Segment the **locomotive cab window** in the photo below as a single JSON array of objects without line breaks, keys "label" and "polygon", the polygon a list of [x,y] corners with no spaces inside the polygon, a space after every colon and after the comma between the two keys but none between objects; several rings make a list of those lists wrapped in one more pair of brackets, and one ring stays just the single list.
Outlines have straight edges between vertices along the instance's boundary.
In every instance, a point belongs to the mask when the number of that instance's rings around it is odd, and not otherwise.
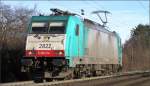
[{"label": "locomotive cab window", "polygon": [[63,22],[50,22],[49,24],[49,28],[48,33],[51,34],[65,34],[65,23]]},{"label": "locomotive cab window", "polygon": [[47,33],[48,29],[48,23],[42,22],[33,22],[32,25],[32,32],[30,33]]},{"label": "locomotive cab window", "polygon": [[77,23],[75,31],[76,36],[80,35],[79,34],[79,25]]}]

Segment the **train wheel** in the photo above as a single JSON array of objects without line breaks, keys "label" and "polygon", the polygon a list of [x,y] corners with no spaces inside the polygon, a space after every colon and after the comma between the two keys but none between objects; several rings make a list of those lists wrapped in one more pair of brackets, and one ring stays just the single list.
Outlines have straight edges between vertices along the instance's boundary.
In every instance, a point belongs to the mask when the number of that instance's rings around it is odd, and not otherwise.
[{"label": "train wheel", "polygon": [[42,83],[43,81],[43,79],[41,78],[37,78],[39,79],[34,79],[34,82],[37,83]]},{"label": "train wheel", "polygon": [[72,71],[69,75],[64,78],[65,80],[69,80],[74,78],[74,73]]}]

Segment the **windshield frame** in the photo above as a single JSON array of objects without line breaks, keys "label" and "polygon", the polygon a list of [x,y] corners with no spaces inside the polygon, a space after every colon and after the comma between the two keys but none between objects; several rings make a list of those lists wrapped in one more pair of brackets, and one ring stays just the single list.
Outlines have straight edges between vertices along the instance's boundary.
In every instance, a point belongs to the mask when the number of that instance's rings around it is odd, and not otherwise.
[{"label": "windshield frame", "polygon": [[[63,25],[64,29],[64,33],[61,34],[66,34],[66,32],[67,22],[63,20],[64,21],[60,20],[62,21],[58,20],[60,21],[37,21],[31,22],[29,34],[57,34],[57,33],[49,33],[50,27],[50,23],[57,22],[62,22],[64,26]],[[32,23],[45,23],[43,22],[47,23],[47,26],[49,26],[45,28],[47,28],[47,32],[43,33],[39,33],[41,32],[37,33],[33,33],[32,29],[33,27],[32,28]],[[58,35],[59,34],[61,33],[58,33]],[[41,29],[42,29],[42,28],[41,27]]]},{"label": "windshield frame", "polygon": [[[32,22],[31,25],[31,32],[29,33],[34,34],[34,33],[37,34],[47,34],[48,28],[49,27],[48,24],[50,23],[46,22]],[[38,24],[42,23],[40,24],[44,23],[47,24],[43,26],[45,27],[34,27],[34,28],[38,28],[40,30],[41,28],[41,33],[40,31],[38,32],[33,32],[33,27],[33,23],[40,23]],[[43,31],[42,33],[42,29],[43,29],[47,30],[45,32]]]}]

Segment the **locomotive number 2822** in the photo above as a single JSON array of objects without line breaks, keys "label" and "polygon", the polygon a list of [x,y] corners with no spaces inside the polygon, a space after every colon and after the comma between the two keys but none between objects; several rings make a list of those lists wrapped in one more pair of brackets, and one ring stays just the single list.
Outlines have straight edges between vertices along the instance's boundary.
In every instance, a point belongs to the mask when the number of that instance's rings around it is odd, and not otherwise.
[{"label": "locomotive number 2822", "polygon": [[39,44],[39,48],[51,48],[51,44]]}]

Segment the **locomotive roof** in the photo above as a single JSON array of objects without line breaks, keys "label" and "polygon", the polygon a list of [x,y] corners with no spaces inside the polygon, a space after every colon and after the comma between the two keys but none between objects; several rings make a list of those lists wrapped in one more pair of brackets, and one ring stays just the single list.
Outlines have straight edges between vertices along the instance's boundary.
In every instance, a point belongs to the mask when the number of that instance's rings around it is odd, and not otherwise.
[{"label": "locomotive roof", "polygon": [[[63,21],[63,20],[66,21],[64,20],[68,20],[69,16],[72,16],[70,15],[61,16],[59,15],[52,15],[50,16],[32,16],[31,20],[32,22],[37,21],[35,22],[40,21],[47,21],[51,20],[54,21],[52,20],[56,21],[59,20],[57,21],[61,20]],[[112,33],[112,32],[108,30],[100,24],[88,19],[84,19],[84,22],[85,26],[91,29],[93,29],[101,31],[107,33]]]},{"label": "locomotive roof", "polygon": [[58,21],[56,20],[66,20],[70,17],[68,16],[32,16],[31,21],[43,21],[54,20]]},{"label": "locomotive roof", "polygon": [[109,33],[113,33],[112,32],[108,30],[100,24],[98,23],[88,19],[84,19],[84,22],[85,26],[86,26],[91,29],[99,30],[103,32]]}]

